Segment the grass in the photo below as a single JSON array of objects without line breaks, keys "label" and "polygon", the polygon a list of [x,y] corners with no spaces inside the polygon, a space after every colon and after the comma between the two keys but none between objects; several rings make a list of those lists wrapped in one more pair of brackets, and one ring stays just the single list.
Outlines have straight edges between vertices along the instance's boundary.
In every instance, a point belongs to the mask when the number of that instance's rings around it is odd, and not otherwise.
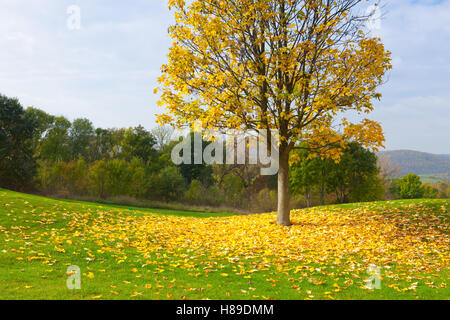
[{"label": "grass", "polygon": [[[450,295],[447,287],[448,271],[448,226],[449,200],[426,200],[396,201],[324,207],[293,212],[294,227],[282,228],[273,224],[274,214],[251,216],[233,216],[229,214],[137,208],[52,199],[0,190],[0,299],[279,299],[448,299]],[[381,290],[369,290],[365,288],[369,264],[376,264],[381,270]],[[67,268],[73,264],[81,268],[81,290],[67,290]]]},{"label": "grass", "polygon": [[86,197],[85,200],[82,196],[78,199],[71,199],[63,197],[59,197],[49,196],[48,198],[55,200],[76,203],[89,203],[104,207],[135,210],[133,209],[139,210],[139,212],[149,212],[158,214],[171,215],[201,217],[208,217],[227,216],[241,214],[246,214],[239,210],[231,208],[215,208],[204,206],[198,206],[174,203],[166,203],[142,200],[126,197],[119,197],[104,199]]}]

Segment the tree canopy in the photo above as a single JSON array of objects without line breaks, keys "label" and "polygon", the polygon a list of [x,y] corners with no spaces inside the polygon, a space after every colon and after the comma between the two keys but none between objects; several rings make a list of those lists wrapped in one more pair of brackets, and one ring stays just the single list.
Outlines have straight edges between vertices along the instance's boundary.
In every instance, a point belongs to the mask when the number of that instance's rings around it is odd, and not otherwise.
[{"label": "tree canopy", "polygon": [[391,68],[390,55],[379,38],[372,37],[364,30],[365,16],[357,13],[362,0],[242,0],[238,1],[210,0],[193,1],[169,0],[169,6],[174,9],[176,22],[169,30],[173,43],[168,56],[168,63],[162,67],[160,104],[166,107],[168,112],[159,116],[159,123],[173,123],[179,126],[188,125],[199,119],[206,128],[235,128],[253,130],[264,130],[277,129],[280,136],[280,169],[278,175],[278,224],[290,226],[289,209],[288,168],[289,154],[300,142],[319,151],[324,156],[338,160],[347,141],[357,141],[367,147],[381,147],[384,140],[381,125],[366,118],[359,123],[353,123],[338,115],[351,110],[360,113],[370,113],[373,109],[373,99],[382,97],[376,88],[382,84],[385,72]]},{"label": "tree canopy", "polygon": [[27,189],[27,185],[33,177],[36,165],[33,153],[32,142],[33,137],[37,128],[37,124],[32,118],[27,116],[24,109],[16,99],[0,95],[0,186],[10,188],[21,190]]}]

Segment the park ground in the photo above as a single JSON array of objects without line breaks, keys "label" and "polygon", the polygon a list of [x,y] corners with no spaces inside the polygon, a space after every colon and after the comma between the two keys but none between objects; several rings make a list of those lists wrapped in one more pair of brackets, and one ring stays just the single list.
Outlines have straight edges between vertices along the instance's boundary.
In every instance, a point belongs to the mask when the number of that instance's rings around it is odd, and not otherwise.
[{"label": "park ground", "polygon": [[[293,226],[288,228],[275,225],[275,213],[241,216],[226,214],[132,208],[46,198],[18,193],[0,189],[0,299],[79,299],[94,300],[117,299],[258,299],[448,299],[449,225],[450,200],[407,200],[324,207],[292,211]],[[81,270],[81,290],[68,290],[67,283],[69,266],[78,266]],[[379,276],[379,289],[375,288]]]}]

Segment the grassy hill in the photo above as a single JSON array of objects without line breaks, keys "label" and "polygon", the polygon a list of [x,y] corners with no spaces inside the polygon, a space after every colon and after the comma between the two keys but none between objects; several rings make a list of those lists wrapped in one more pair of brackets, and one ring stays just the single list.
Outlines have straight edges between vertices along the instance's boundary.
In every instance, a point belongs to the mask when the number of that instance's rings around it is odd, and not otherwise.
[{"label": "grassy hill", "polygon": [[410,173],[414,173],[418,175],[425,175],[448,174],[450,173],[450,155],[438,155],[427,153],[408,150],[399,150],[397,151],[390,151],[380,152],[378,156],[385,156],[389,157],[392,164],[399,166],[401,170],[401,174],[404,175]]},{"label": "grassy hill", "polygon": [[[44,198],[12,192],[0,189],[0,299],[262,299],[448,299],[449,223],[450,200],[429,200],[397,201],[323,207],[292,212],[293,227],[288,228],[274,225],[275,214],[236,216],[108,206],[89,203]],[[81,269],[81,290],[69,290],[66,285],[68,267],[74,265]],[[372,290],[366,286],[371,270],[378,270],[381,277],[381,288]]]}]

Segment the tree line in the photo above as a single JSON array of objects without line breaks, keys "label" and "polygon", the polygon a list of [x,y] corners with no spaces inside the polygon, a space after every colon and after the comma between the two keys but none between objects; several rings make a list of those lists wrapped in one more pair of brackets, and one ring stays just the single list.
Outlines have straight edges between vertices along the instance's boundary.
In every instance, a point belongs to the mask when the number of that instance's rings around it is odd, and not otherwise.
[{"label": "tree line", "polygon": [[[111,129],[95,128],[91,121],[82,118],[71,121],[62,116],[55,116],[33,107],[23,108],[18,100],[0,95],[0,187],[61,197],[119,201],[146,200],[156,202],[179,203],[195,206],[201,205],[216,207],[221,206],[253,211],[271,211],[276,209],[277,195],[277,177],[261,177],[258,165],[174,165],[171,160],[171,152],[176,142],[170,142],[171,129],[163,126],[150,131],[142,127]],[[302,207],[323,204],[381,200],[391,197],[447,197],[446,187],[435,188],[430,186],[419,187],[423,192],[405,192],[399,190],[409,190],[402,180],[393,182],[383,175],[376,155],[358,143],[350,143],[339,162],[317,156],[309,151],[300,149],[293,153],[289,173],[289,181],[292,193],[291,207]],[[209,142],[203,141],[204,148]]]}]

